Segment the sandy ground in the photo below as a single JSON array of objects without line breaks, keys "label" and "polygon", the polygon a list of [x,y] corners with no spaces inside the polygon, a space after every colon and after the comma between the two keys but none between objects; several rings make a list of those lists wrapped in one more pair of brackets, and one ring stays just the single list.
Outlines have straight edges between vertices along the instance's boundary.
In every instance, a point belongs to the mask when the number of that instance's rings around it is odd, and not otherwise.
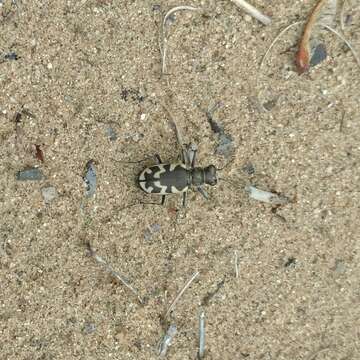
[{"label": "sandy ground", "polygon": [[[180,2],[138,0],[24,1],[1,1],[0,14],[0,157],[0,336],[1,359],[157,359],[157,345],[163,334],[161,319],[172,300],[195,271],[201,272],[179,301],[168,320],[178,331],[166,356],[170,359],[196,359],[198,343],[198,315],[204,309],[206,317],[206,359],[260,359],[347,360],[360,358],[359,211],[360,152],[359,101],[360,70],[350,52],[333,34],[322,34],[329,57],[302,77],[295,72],[293,58],[301,26],[293,27],[273,49],[259,74],[259,61],[278,32],[292,22],[305,19],[315,1],[251,1],[274,19],[267,28],[238,9],[228,0],[185,3],[207,9],[202,13],[180,12],[169,23],[168,75],[160,77],[159,28],[163,13]],[[134,202],[150,200],[134,186],[135,175],[152,161],[130,165],[115,161],[139,160],[158,152],[165,161],[176,161],[180,152],[162,104],[166,101],[186,139],[199,144],[198,164],[222,166],[230,159],[214,153],[219,141],[207,122],[205,111],[220,101],[221,105],[213,116],[234,139],[234,160],[221,174],[235,185],[222,182],[208,190],[212,200],[206,202],[199,193],[191,192],[185,212],[177,195],[168,199],[166,206],[139,205],[123,210]],[[286,195],[293,202],[274,211],[270,205],[251,200],[242,189],[245,183]],[[126,287],[118,283],[86,253],[86,241],[136,288],[146,303],[142,306]],[[357,1],[348,1],[345,35],[360,52],[360,7]],[[84,167],[93,158],[97,173],[96,197],[85,198]],[[36,166],[47,176],[43,181],[16,181],[17,171]],[[41,189],[51,186],[57,190],[57,198],[45,205]],[[45,159],[44,164],[35,157],[34,143],[40,145]],[[234,255],[238,252],[239,276],[235,278]],[[4,59],[4,54],[16,52],[18,60]],[[117,134],[117,139],[109,139],[109,127]],[[13,122],[17,112],[22,114],[17,125]],[[271,111],[263,111],[261,102]]]}]

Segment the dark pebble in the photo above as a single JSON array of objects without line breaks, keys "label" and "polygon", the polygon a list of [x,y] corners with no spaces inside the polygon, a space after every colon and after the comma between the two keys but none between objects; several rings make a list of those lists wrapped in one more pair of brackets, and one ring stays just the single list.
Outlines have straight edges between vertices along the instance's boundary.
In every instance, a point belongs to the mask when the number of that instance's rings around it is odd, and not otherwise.
[{"label": "dark pebble", "polygon": [[18,55],[14,52],[12,52],[5,54],[4,57],[5,60],[17,60],[19,59]]},{"label": "dark pebble", "polygon": [[254,164],[248,163],[246,164],[242,167],[242,170],[249,175],[253,175],[255,173],[255,169],[253,165]]},{"label": "dark pebble", "polygon": [[323,43],[319,43],[313,50],[310,62],[310,66],[313,67],[319,64],[326,59],[327,55],[327,53],[325,45]]}]

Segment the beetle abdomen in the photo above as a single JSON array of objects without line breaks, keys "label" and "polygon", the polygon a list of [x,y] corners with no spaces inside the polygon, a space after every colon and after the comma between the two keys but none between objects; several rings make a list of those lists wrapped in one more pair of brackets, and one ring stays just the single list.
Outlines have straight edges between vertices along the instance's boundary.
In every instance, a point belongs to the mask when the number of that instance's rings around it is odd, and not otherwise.
[{"label": "beetle abdomen", "polygon": [[158,164],[145,169],[141,172],[138,178],[138,182],[141,189],[146,192],[154,194],[165,195],[175,193],[181,193],[187,191],[189,186],[191,182],[191,178],[190,171],[186,169],[185,164]]}]

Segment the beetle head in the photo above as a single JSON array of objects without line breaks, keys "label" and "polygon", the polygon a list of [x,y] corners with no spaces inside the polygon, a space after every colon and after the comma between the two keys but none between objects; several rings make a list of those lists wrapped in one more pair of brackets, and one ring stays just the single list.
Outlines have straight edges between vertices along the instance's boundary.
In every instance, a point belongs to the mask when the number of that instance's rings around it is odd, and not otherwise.
[{"label": "beetle head", "polygon": [[217,179],[216,168],[214,165],[210,165],[204,169],[204,180],[206,184],[213,186],[217,184]]}]

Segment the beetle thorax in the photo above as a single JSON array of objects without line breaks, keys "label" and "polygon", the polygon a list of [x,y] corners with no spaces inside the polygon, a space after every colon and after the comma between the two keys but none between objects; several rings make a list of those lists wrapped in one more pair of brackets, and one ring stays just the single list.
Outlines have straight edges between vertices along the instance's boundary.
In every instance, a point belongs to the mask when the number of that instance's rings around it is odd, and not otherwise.
[{"label": "beetle thorax", "polygon": [[202,168],[193,168],[191,172],[192,178],[192,185],[196,186],[200,186],[204,184],[205,182],[205,178],[204,169]]}]

